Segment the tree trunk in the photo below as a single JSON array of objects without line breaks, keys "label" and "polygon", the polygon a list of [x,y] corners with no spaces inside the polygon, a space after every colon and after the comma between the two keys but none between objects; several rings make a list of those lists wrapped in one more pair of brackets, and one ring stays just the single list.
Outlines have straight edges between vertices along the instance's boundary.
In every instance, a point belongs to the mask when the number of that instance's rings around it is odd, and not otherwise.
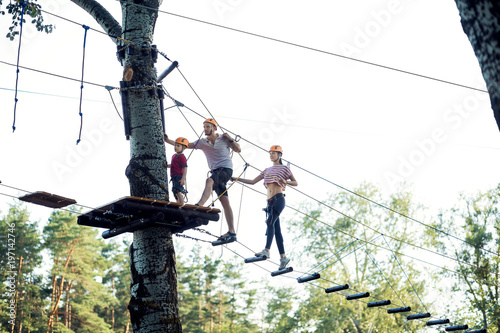
[{"label": "tree trunk", "polygon": [[[124,75],[122,85],[122,104],[128,120],[131,158],[126,172],[130,185],[130,192],[132,196],[168,201],[168,176],[166,166],[166,159],[159,99],[157,97],[156,71],[152,45],[155,25],[161,0],[121,0],[122,14],[122,24],[121,28],[114,18],[96,0],[71,0],[93,16],[106,33],[124,38],[125,42],[116,42],[124,51]],[[129,251],[132,277],[131,286],[131,299],[128,306],[132,328],[135,333],[150,332],[182,332],[178,309],[176,264],[174,247],[170,230],[158,227],[152,227],[134,232],[134,239]]]},{"label": "tree trunk", "polygon": [[[139,7],[122,1],[123,21],[123,37],[134,44],[127,45],[124,67],[132,71],[132,75],[127,75],[126,94],[127,98],[126,102],[130,123],[130,145],[131,157],[127,172],[132,196],[168,201],[168,179],[159,100],[156,96],[157,89],[152,46],[153,34],[159,5],[158,1],[143,1]],[[178,309],[176,262],[171,231],[163,227],[151,227],[143,230],[135,231],[133,243],[130,248],[131,271],[132,275],[131,288],[131,299],[128,307],[130,312],[132,328],[135,333],[150,332],[182,332]]]},{"label": "tree trunk", "polygon": [[468,37],[477,58],[482,71],[482,75],[485,80],[490,97],[491,104],[497,124],[500,130],[500,44],[500,2],[497,0],[493,1],[489,0],[455,0],[461,17],[461,21],[464,32]]}]

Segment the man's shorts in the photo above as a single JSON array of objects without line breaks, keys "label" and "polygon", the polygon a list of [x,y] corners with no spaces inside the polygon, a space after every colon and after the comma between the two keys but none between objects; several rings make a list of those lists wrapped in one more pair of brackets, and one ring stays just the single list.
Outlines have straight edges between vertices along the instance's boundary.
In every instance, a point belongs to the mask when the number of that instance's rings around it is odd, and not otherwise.
[{"label": "man's shorts", "polygon": [[223,195],[224,196],[228,196],[228,194],[226,190],[226,186],[227,182],[231,179],[233,171],[232,169],[226,168],[218,168],[211,171],[212,175],[210,177],[214,182],[213,189],[216,193],[219,196]]},{"label": "man's shorts", "polygon": [[178,193],[180,192],[185,194],[187,192],[184,188],[180,183],[182,176],[176,175],[172,175],[174,176],[171,176],[172,187],[172,191],[174,195],[175,199],[178,199]]}]

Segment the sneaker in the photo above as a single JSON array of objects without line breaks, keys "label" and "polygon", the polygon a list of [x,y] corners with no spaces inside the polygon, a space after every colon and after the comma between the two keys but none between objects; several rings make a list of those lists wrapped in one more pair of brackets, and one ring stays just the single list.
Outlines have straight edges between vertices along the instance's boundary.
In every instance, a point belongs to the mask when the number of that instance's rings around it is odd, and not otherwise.
[{"label": "sneaker", "polygon": [[265,250],[260,251],[262,252],[255,253],[255,256],[259,257],[263,257],[270,258],[270,253],[264,249]]},{"label": "sneaker", "polygon": [[287,265],[290,261],[290,259],[285,257],[280,259],[280,263],[279,270],[281,270],[285,268],[286,268]]},{"label": "sneaker", "polygon": [[232,233],[228,231],[226,234],[222,235],[217,239],[222,240],[229,240],[233,238],[236,240],[236,233]]}]

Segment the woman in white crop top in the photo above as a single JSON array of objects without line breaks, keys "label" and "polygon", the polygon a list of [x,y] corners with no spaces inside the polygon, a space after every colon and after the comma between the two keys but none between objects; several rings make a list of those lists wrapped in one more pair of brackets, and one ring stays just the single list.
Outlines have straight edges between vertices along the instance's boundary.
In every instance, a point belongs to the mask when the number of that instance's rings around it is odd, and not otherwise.
[{"label": "woman in white crop top", "polygon": [[[275,236],[280,256],[280,265],[279,270],[284,269],[290,260],[285,254],[283,239],[280,224],[280,215],[285,206],[285,196],[283,193],[287,185],[297,186],[298,184],[289,168],[282,164],[281,158],[282,154],[282,148],[277,145],[273,145],[270,149],[270,158],[273,163],[271,167],[267,168],[258,176],[252,180],[239,178],[238,181],[247,184],[255,184],[264,179],[264,185],[267,189],[267,196],[268,198],[266,211],[267,215],[266,223],[267,225],[267,236],[265,249],[254,255],[258,256],[264,256],[270,259],[270,247]],[[237,179],[232,176],[234,182]]]}]

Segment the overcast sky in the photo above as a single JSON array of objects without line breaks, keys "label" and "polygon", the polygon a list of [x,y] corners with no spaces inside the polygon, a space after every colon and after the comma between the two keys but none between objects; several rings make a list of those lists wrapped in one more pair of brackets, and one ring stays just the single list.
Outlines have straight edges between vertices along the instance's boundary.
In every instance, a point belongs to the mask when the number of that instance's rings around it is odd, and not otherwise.
[{"label": "overcast sky", "polygon": [[[495,122],[478,64],[468,40],[462,29],[454,1],[271,1],[216,0],[188,1],[164,1],[160,10],[252,33],[248,34],[164,13],[159,14],[154,43],[171,59],[179,62],[179,68],[208,109],[222,126],[265,149],[274,144],[282,145],[286,159],[299,166],[292,169],[301,190],[319,200],[340,190],[332,183],[354,190],[363,180],[377,185],[387,194],[394,192],[400,180],[410,184],[418,201],[434,210],[451,207],[460,192],[472,193],[494,187],[500,182],[500,134]],[[0,179],[4,185],[27,191],[44,191],[68,197],[87,207],[97,207],[129,194],[128,182],[124,174],[129,158],[129,142],[125,140],[123,126],[105,87],[84,84],[82,109],[83,117],[82,141],[76,146],[80,128],[79,104],[80,82],[23,69],[19,71],[16,131],[12,132],[16,67],[0,63],[0,102],[2,106],[0,136]],[[44,10],[79,23],[78,25],[47,14],[45,20],[57,26],[51,36],[35,32],[31,25],[25,25],[20,52],[20,65],[77,80],[81,79],[84,31],[81,24],[100,29],[91,17],[66,0],[44,0]],[[117,88],[123,71],[115,57],[116,47],[107,36],[91,30],[87,33],[84,80]],[[230,191],[240,235],[262,224],[263,216],[258,215],[264,205],[263,195],[245,190],[240,213],[241,186],[236,185]],[[167,132],[172,139],[182,135],[193,141],[201,132],[203,119],[185,108],[166,110]],[[175,71],[163,81],[170,95],[205,117],[208,113],[179,72]],[[189,203],[198,201],[208,169],[203,153],[195,152],[189,160],[188,183]],[[246,160],[260,170],[270,165],[268,154],[241,140],[243,157],[233,155],[234,175],[240,175]],[[0,38],[1,61],[15,65],[18,55],[18,42]],[[296,205],[309,199],[294,191],[287,190],[288,205]],[[121,21],[119,2],[104,0],[103,4]],[[29,205],[37,218],[46,218],[52,210]],[[170,63],[160,55],[156,68],[161,73]],[[26,193],[3,186],[1,193],[17,196]],[[4,214],[12,198],[2,195],[0,208]],[[215,234],[226,231],[225,223],[208,227]],[[5,34],[10,21],[8,17],[1,16],[0,27]],[[113,89],[111,93],[121,113],[119,92]],[[242,241],[260,248],[254,235]],[[245,176],[253,179],[259,172],[250,167]],[[167,158],[173,154],[173,147],[166,146]],[[254,188],[263,191],[261,183]]]}]

